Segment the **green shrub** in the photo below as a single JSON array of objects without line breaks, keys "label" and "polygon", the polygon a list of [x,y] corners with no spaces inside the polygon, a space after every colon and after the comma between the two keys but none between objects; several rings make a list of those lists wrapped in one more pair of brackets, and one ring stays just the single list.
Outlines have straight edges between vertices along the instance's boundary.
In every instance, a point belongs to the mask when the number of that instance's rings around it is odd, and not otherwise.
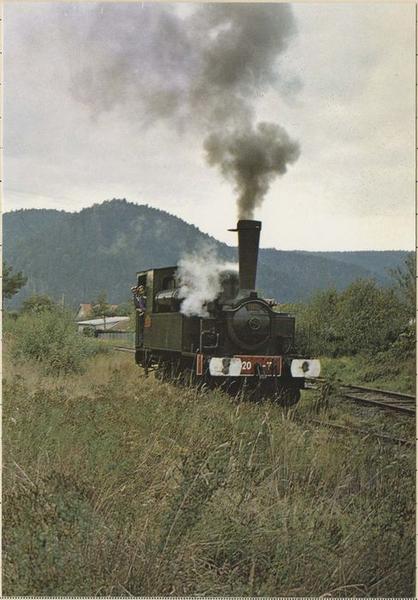
[{"label": "green shrub", "polygon": [[389,272],[393,278],[395,283],[394,290],[396,292],[403,303],[411,318],[415,317],[416,307],[416,259],[415,254],[411,252],[406,258],[403,264],[394,269],[390,269]]},{"label": "green shrub", "polygon": [[292,306],[296,315],[296,344],[298,351],[334,357],[348,355],[382,352],[388,350],[396,341],[407,326],[408,316],[405,305],[393,289],[381,288],[372,280],[359,280],[352,283],[348,288],[341,292],[332,289],[318,293],[309,304]]},{"label": "green shrub", "polygon": [[53,309],[30,314],[23,314],[13,323],[9,322],[7,330],[11,335],[12,347],[12,355],[19,360],[34,360],[40,362],[47,373],[58,373],[81,372],[85,369],[85,363],[88,358],[100,352],[109,351],[96,341],[78,334],[72,315],[68,312],[57,309]]},{"label": "green shrub", "polygon": [[386,350],[395,341],[407,322],[407,316],[401,303],[393,290],[380,288],[371,280],[360,280],[355,282],[341,294],[339,309],[339,333],[344,342],[343,353],[354,354],[360,351],[375,352]]},{"label": "green shrub", "polygon": [[22,313],[36,313],[45,311],[49,311],[57,308],[56,304],[48,295],[44,294],[33,294],[24,301],[22,305]]}]

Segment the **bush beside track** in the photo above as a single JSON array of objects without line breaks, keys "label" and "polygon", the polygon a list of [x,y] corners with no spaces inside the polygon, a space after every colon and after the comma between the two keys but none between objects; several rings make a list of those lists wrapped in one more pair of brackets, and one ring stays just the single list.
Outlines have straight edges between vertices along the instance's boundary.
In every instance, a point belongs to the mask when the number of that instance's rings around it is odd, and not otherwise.
[{"label": "bush beside track", "polygon": [[6,343],[13,358],[18,361],[36,361],[45,373],[56,375],[66,373],[82,373],[86,368],[88,359],[98,354],[108,352],[109,348],[105,344],[78,334],[72,313],[61,309],[55,305],[48,309],[33,313],[24,313],[15,318],[11,318],[6,314],[4,325]]}]

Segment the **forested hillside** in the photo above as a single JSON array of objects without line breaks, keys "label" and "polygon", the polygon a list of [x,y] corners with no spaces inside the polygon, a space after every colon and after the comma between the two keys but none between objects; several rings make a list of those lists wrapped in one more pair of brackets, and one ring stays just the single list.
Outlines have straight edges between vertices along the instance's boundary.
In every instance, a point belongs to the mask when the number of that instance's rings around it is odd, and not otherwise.
[{"label": "forested hillside", "polygon": [[[185,254],[213,245],[220,259],[235,260],[237,253],[235,248],[217,241],[190,224],[161,210],[114,199],[88,208],[76,213],[43,209],[21,210],[5,214],[3,219],[4,229],[4,258],[14,269],[23,271],[29,282],[10,302],[10,306],[20,304],[24,298],[33,293],[45,293],[58,300],[64,295],[66,304],[72,305],[89,300],[102,291],[106,291],[110,302],[122,302],[129,298],[129,288],[134,280],[136,271],[148,268],[175,264]],[[387,268],[402,264],[407,253],[402,251],[384,252],[319,252],[279,251],[275,249],[261,249],[259,258],[258,287],[268,296],[276,297],[280,302],[292,302],[305,300],[318,290],[334,286],[338,289],[343,289],[357,278],[374,278],[381,284],[389,283]],[[226,228],[232,224],[225,223]]]}]

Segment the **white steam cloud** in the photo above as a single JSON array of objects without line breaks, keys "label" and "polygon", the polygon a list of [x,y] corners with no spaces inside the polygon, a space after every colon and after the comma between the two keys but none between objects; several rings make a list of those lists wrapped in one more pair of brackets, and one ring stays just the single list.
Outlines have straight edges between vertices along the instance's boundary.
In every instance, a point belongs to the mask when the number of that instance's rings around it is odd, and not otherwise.
[{"label": "white steam cloud", "polygon": [[179,261],[177,277],[178,277],[180,290],[179,296],[183,299],[180,309],[181,313],[187,316],[209,317],[206,305],[217,297],[221,291],[221,273],[227,270],[238,271],[238,264],[231,262],[223,262],[218,259],[213,248],[208,248],[200,254],[192,254],[184,257]]}]

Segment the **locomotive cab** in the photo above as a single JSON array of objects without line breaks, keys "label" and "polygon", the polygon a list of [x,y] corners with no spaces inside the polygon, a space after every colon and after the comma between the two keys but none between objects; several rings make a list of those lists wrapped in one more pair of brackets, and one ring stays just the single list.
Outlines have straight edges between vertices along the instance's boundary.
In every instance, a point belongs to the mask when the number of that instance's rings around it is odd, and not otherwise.
[{"label": "locomotive cab", "polygon": [[142,364],[144,360],[144,353],[153,358],[153,353],[164,353],[169,356],[184,352],[193,353],[197,351],[196,335],[199,329],[199,321],[198,317],[185,318],[180,311],[181,300],[179,296],[179,290],[176,286],[176,280],[177,266],[153,269],[137,273],[137,281],[145,286],[147,301],[146,311],[144,316],[142,344],[138,332],[141,328],[141,316],[137,314],[136,319],[137,342],[136,347],[136,361]]}]

